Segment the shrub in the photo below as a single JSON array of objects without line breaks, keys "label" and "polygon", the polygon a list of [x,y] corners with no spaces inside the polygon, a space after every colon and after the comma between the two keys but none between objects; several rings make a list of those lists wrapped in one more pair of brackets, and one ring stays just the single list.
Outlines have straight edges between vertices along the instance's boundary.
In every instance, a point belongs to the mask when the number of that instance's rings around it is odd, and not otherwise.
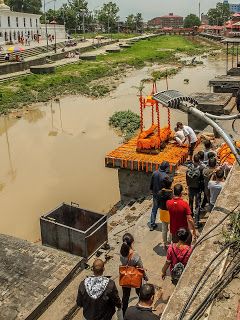
[{"label": "shrub", "polygon": [[109,125],[119,130],[125,138],[125,140],[128,140],[135,134],[136,130],[140,128],[140,116],[133,112],[129,110],[127,111],[122,111],[116,112],[110,117],[109,121]]}]

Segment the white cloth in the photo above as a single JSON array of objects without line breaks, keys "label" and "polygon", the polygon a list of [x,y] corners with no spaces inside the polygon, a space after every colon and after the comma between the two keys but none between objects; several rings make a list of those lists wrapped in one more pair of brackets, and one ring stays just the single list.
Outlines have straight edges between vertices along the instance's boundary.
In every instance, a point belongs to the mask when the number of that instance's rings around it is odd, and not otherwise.
[{"label": "white cloth", "polygon": [[183,128],[183,133],[185,137],[189,137],[190,143],[190,144],[195,143],[197,141],[197,137],[194,131],[191,127],[184,125]]},{"label": "white cloth", "polygon": [[185,137],[183,131],[184,130],[177,130],[179,131],[175,132],[175,136],[174,136],[177,143],[181,146],[183,143],[185,139]]}]

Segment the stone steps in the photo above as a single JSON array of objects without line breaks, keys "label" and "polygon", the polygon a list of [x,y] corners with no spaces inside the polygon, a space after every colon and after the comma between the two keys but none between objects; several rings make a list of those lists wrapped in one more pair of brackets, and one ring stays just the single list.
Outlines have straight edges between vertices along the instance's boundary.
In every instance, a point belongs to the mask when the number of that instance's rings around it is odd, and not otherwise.
[{"label": "stone steps", "polygon": [[231,114],[233,110],[236,105],[236,97],[232,97],[231,99],[224,109],[224,114],[229,115]]},{"label": "stone steps", "polygon": [[[42,54],[47,53],[47,46],[37,46],[39,47],[35,47],[27,49],[23,52],[20,53],[21,55],[24,59],[35,56]],[[65,47],[65,42],[60,42],[56,44],[57,50],[62,48]],[[48,46],[48,52],[50,52],[54,50],[55,46],[55,44],[52,44]],[[4,63],[5,61],[4,59],[5,55],[6,54],[0,54],[0,63]]]},{"label": "stone steps", "polygon": [[122,236],[124,231],[127,231],[127,229],[134,225],[139,218],[147,211],[151,208],[152,202],[152,200],[148,199],[139,199],[139,201],[134,200],[130,202],[130,205],[127,205],[123,208],[117,211],[115,215],[111,216],[108,221],[109,229],[109,238],[116,238],[114,237],[121,238]]}]

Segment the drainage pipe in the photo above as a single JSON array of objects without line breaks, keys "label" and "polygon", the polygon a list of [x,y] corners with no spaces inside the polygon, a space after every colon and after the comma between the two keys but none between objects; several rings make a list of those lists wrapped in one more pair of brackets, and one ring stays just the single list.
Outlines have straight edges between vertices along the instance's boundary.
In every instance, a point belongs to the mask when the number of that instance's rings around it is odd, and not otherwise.
[{"label": "drainage pipe", "polygon": [[[222,137],[231,150],[231,151],[235,157],[239,165],[240,165],[240,150],[237,148],[236,147],[233,140],[230,136],[230,135],[225,132],[218,124],[209,117],[209,113],[208,115],[197,109],[197,108],[186,105],[181,105],[180,108],[183,111],[192,114],[198,118],[204,121],[215,129],[218,134]],[[210,115],[214,117],[216,116],[212,115]]]},{"label": "drainage pipe", "polygon": [[205,113],[206,116],[212,119],[219,120],[229,120],[240,119],[240,112],[239,114],[223,116],[219,116],[207,113]]}]

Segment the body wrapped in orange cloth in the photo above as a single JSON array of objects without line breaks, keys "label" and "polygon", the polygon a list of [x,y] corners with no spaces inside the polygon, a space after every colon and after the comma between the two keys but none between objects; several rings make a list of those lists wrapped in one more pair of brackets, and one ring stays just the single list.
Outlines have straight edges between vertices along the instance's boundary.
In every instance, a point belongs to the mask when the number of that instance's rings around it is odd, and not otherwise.
[{"label": "body wrapped in orange cloth", "polygon": [[149,129],[140,133],[137,142],[137,149],[148,149],[146,150],[153,149],[159,149],[161,144],[169,139],[171,135],[171,129],[168,127],[161,129],[159,138],[157,130],[157,125],[152,125]]}]

